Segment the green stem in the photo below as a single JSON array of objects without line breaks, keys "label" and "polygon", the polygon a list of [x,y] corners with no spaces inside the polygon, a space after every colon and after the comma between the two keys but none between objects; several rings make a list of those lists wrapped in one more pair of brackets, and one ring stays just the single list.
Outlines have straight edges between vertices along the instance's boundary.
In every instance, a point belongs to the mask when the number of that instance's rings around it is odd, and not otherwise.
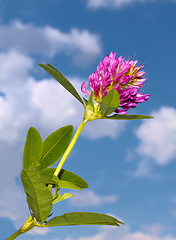
[{"label": "green stem", "polygon": [[54,173],[55,176],[58,176],[66,160],[75,144],[79,136],[85,125],[85,124],[89,121],[84,119],[81,123],[74,136],[68,147],[61,160],[59,164]]},{"label": "green stem", "polygon": [[12,240],[16,238],[23,233],[25,232],[21,231],[21,229],[20,229],[17,231],[12,235],[8,238],[5,240]]},{"label": "green stem", "polygon": [[11,240],[15,239],[20,235],[30,230],[34,227],[36,226],[36,224],[33,218],[31,217],[33,216],[30,216],[21,228],[8,238],[5,240]]},{"label": "green stem", "polygon": [[[81,122],[81,123],[74,136],[68,147],[61,160],[59,164],[54,173],[55,176],[58,176],[66,160],[74,146],[81,132],[86,124],[89,120],[85,119]],[[5,240],[12,240],[16,238],[23,233],[27,232],[28,231],[35,226],[44,227],[41,225],[36,223],[36,221],[34,224],[34,221],[31,216],[29,218],[23,226],[22,228],[21,228],[16,232],[8,238]]]}]

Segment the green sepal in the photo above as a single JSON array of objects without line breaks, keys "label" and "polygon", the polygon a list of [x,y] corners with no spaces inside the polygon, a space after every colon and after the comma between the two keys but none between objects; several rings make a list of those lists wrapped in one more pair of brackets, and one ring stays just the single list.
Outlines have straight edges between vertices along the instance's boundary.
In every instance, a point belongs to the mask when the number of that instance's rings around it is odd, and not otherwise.
[{"label": "green sepal", "polygon": [[60,71],[50,64],[37,64],[46,71],[54,78],[66,89],[78,100],[84,105],[84,103],[81,97],[78,93],[74,87],[70,82]]},{"label": "green sepal", "polygon": [[88,106],[90,111],[94,112],[94,103],[92,97],[92,92],[89,98],[87,106]]},{"label": "green sepal", "polygon": [[43,227],[61,226],[80,225],[105,225],[120,226],[120,224],[125,224],[115,218],[108,215],[101,214],[97,213],[83,212],[73,212],[71,213],[65,213],[64,215],[55,217],[43,225]]},{"label": "green sepal", "polygon": [[62,201],[69,198],[73,196],[71,193],[64,193],[63,195],[59,195],[56,197],[53,195],[54,198],[53,203],[54,204],[58,202]]},{"label": "green sepal", "polygon": [[39,173],[27,170],[23,170],[21,174],[21,178],[24,188],[26,195],[27,202],[30,210],[37,221],[43,224],[49,215],[52,209],[52,194],[46,186],[39,174]]},{"label": "green sepal", "polygon": [[42,158],[43,152],[43,142],[40,134],[35,128],[31,127],[30,127],[28,131],[24,148],[23,157],[23,169],[33,170],[37,169],[40,165],[40,159]]},{"label": "green sepal", "polygon": [[101,103],[100,102],[101,112],[102,116],[106,116],[110,114],[115,111],[118,107],[120,103],[120,98],[118,92],[114,89],[112,89],[112,91],[111,89],[103,99]]},{"label": "green sepal", "polygon": [[116,114],[115,115],[104,117],[102,118],[104,119],[119,120],[137,120],[146,119],[150,119],[154,118],[152,116],[140,115],[130,115],[126,114],[128,115]]},{"label": "green sepal", "polygon": [[73,126],[69,125],[68,125],[57,130],[51,134],[44,140],[43,145],[44,145],[43,156],[40,163],[42,168],[46,168],[52,165],[63,155],[67,148],[71,140],[73,133]]}]

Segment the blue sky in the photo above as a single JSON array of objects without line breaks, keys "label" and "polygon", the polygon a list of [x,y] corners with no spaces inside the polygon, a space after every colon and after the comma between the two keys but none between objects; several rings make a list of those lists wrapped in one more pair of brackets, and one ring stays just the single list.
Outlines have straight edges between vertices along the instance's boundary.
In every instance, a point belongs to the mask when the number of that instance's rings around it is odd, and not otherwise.
[{"label": "blue sky", "polygon": [[50,133],[60,127],[69,124],[73,124],[75,130],[82,120],[83,110],[81,105],[55,81],[36,64],[41,63],[50,63],[56,66],[73,84],[80,93],[81,82],[86,81],[91,73],[95,71],[98,64],[110,52],[117,52],[117,56],[133,57],[146,65],[144,69],[148,76],[142,91],[151,94],[149,101],[139,105],[128,113],[152,115],[156,119],[150,120],[124,122],[99,120],[88,124],[85,128],[79,140],[64,167],[82,176],[89,184],[89,189],[80,193],[74,191],[74,197],[59,204],[55,208],[55,213],[59,215],[65,212],[78,211],[90,211],[111,214],[124,221],[126,225],[119,228],[110,227],[88,226],[54,228],[42,231],[38,229],[18,238],[29,240],[116,240],[176,240],[176,191],[175,187],[176,177],[176,104],[175,97],[176,79],[175,75],[176,33],[176,0],[74,0],[36,0],[0,0],[0,147],[1,159],[0,178],[1,182],[0,195],[0,217],[1,239],[5,239],[24,223],[29,214],[25,201],[25,197],[20,179],[23,148],[27,131],[30,126],[37,128],[44,139]]}]

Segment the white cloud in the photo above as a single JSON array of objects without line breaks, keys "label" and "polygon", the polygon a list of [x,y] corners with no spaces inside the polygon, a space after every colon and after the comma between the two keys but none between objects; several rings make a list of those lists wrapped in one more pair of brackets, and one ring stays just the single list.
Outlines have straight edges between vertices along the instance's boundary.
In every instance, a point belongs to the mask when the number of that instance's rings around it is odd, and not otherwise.
[{"label": "white cloud", "polygon": [[32,229],[28,232],[27,233],[31,235],[37,235],[35,234],[40,235],[44,235],[48,233],[49,231],[50,233],[50,228],[46,228],[36,227]]},{"label": "white cloud", "polygon": [[[0,216],[9,218],[15,222],[17,228],[19,226],[27,219],[29,213],[25,201],[25,197],[15,180],[19,178],[22,164],[22,153],[26,134],[29,127],[34,126],[39,129],[42,135],[46,135],[60,127],[62,125],[78,121],[80,114],[80,108],[70,95],[54,80],[42,80],[38,82],[29,75],[29,70],[31,69],[33,62],[31,58],[14,52],[0,54],[0,58],[1,62],[0,67],[0,83],[2,83],[2,90],[6,97],[0,96],[0,146],[1,158],[0,181],[7,184],[1,187],[0,194]],[[53,104],[56,107],[54,112]],[[11,75],[12,79],[7,78]],[[21,66],[23,68],[20,74]],[[62,99],[66,99],[64,103]],[[69,120],[72,116],[72,121]],[[74,109],[72,114],[72,108]],[[40,106],[40,101],[42,102]]]},{"label": "white cloud", "polygon": [[94,58],[100,55],[102,50],[100,37],[96,33],[91,33],[87,30],[81,30],[74,28],[71,29],[70,32],[62,32],[61,30],[53,28],[50,26],[45,26],[41,27],[30,24],[24,24],[19,21],[15,21],[8,25],[0,25],[0,49],[7,50],[14,50],[26,54],[38,54],[51,57],[61,52],[72,57],[74,61],[80,64],[85,63],[86,64],[90,61],[94,60]]},{"label": "white cloud", "polygon": [[172,107],[162,107],[157,111],[150,114],[156,118],[149,120],[144,120],[143,122],[136,131],[136,135],[140,141],[140,142],[136,150],[143,158],[147,159],[151,159],[158,165],[163,166],[167,164],[176,159],[176,120],[175,122],[176,116],[176,109]]},{"label": "white cloud", "polygon": [[[56,130],[58,126],[69,124],[72,124],[78,126],[82,118],[83,112],[83,108],[81,104],[70,94],[60,85],[59,85],[57,81],[53,80],[44,79],[44,80],[37,82],[35,82],[31,88],[31,105],[34,107],[37,112],[38,117],[40,120],[40,124],[44,126],[43,127],[51,130],[55,128]],[[79,85],[78,80],[75,82],[72,81],[73,85]],[[49,127],[51,123],[52,127]],[[36,117],[35,115],[34,118]]]},{"label": "white cloud", "polygon": [[97,121],[89,122],[88,124],[85,128],[83,133],[91,139],[95,139],[103,137],[107,137],[111,136],[111,138],[115,138],[114,139],[120,135],[124,129],[126,123],[123,121],[104,120],[95,120]]},{"label": "white cloud", "polygon": [[163,232],[166,227],[160,224],[153,224],[151,225],[144,226],[143,225],[142,230],[155,236],[160,236]]},{"label": "white cloud", "polygon": [[[0,132],[1,130],[0,140],[11,142],[18,138],[18,133],[21,134],[22,128],[26,134],[25,126],[35,125],[41,129],[47,129],[47,134],[50,131],[55,129],[64,124],[72,124],[77,127],[82,119],[83,113],[83,108],[81,104],[56,81],[52,79],[44,79],[40,81],[36,81],[33,77],[30,76],[30,71],[33,66],[33,60],[25,55],[14,52],[7,53],[0,53],[0,73],[1,90],[6,96],[0,96],[0,102],[1,106],[0,111]],[[118,136],[124,126],[123,122],[99,120],[100,121],[90,122],[83,131],[86,136],[94,139],[106,136],[114,138]],[[78,90],[80,93],[80,88],[81,82],[79,78],[71,79],[72,83]]]},{"label": "white cloud", "polygon": [[[71,237],[66,238],[65,240],[108,240],[113,240],[117,239],[124,240],[176,240],[176,238],[170,235],[163,235],[159,234],[159,235],[144,231],[131,232],[129,228],[125,226],[121,226],[120,228],[116,227],[104,226],[105,227],[101,227],[99,233],[98,233],[93,236],[86,237],[82,236],[82,237],[76,239]],[[155,228],[154,225],[153,228]],[[158,226],[155,227],[158,228]]]},{"label": "white cloud", "polygon": [[88,0],[87,6],[90,8],[94,9],[105,8],[119,8],[130,5],[136,3],[155,2],[154,1],[156,0]]},{"label": "white cloud", "polygon": [[70,205],[82,208],[87,207],[95,207],[103,205],[107,203],[113,203],[117,201],[118,197],[119,196],[114,195],[104,196],[100,196],[96,195],[93,191],[88,190],[80,193],[79,192],[75,193],[74,194],[73,198],[70,198],[69,201]]},{"label": "white cloud", "polygon": [[137,167],[135,171],[131,172],[132,175],[138,177],[143,176],[152,178],[157,177],[155,172],[154,176],[152,173],[152,169],[151,162],[147,159],[142,159],[142,160],[138,162]]},{"label": "white cloud", "polygon": [[[10,51],[7,53],[0,53],[0,83],[1,83],[0,87],[0,91],[8,91],[14,88],[12,87],[15,87],[16,88],[21,86],[22,85],[26,84],[26,81],[29,77],[29,72],[34,66],[34,61],[30,58],[29,57],[19,53],[15,51]],[[9,90],[9,86],[10,84],[10,88]]]},{"label": "white cloud", "polygon": [[[25,196],[19,187],[15,182],[13,178],[15,176],[11,177],[6,177],[0,180],[2,181],[7,183],[7,184],[11,183],[10,190],[9,188],[6,184],[6,189],[5,187],[1,187],[0,196],[0,216],[9,218],[14,221],[16,228],[21,227],[21,226],[28,217],[28,211],[27,206],[25,202]],[[4,170],[6,171],[9,169],[7,168]]]},{"label": "white cloud", "polygon": [[[87,3],[87,7],[95,10],[101,8],[115,9],[114,8],[120,9],[124,7],[130,6],[138,3],[143,4],[141,3],[154,2],[159,2],[159,0],[88,0]],[[169,0],[171,2],[175,3],[176,1],[176,0]],[[160,2],[163,1],[167,2],[168,0],[160,0]]]},{"label": "white cloud", "polygon": [[8,218],[14,221],[14,223],[17,228],[21,226],[24,222],[28,218],[29,214],[25,199],[25,196],[21,188],[22,187],[17,184],[17,179],[19,178],[21,166],[22,164],[22,156],[21,152],[23,147],[22,142],[22,141],[17,140],[19,141],[14,141],[12,145],[12,143],[8,144],[6,141],[0,140],[1,166],[0,173],[0,182],[6,183],[5,185],[1,185],[0,194],[0,216]]},{"label": "white cloud", "polygon": [[[22,155],[24,143],[28,128],[32,126],[37,128],[43,137],[45,137],[53,131],[64,125],[73,124],[76,128],[81,121],[83,116],[83,108],[80,103],[69,94],[57,81],[49,79],[44,79],[37,81],[29,74],[34,65],[32,58],[20,53],[14,51],[10,51],[6,53],[0,53],[0,84],[1,88],[0,91],[4,93],[5,97],[0,95],[0,146],[1,158],[0,181],[7,184],[1,186],[0,195],[0,216],[7,217],[15,221],[16,226],[23,224],[29,214],[25,202],[25,197],[20,187],[16,184],[16,179],[19,179],[22,163]],[[119,123],[114,121],[103,121],[101,126],[99,121],[95,121],[94,127],[94,132],[90,129],[88,133],[89,126],[83,130],[83,135],[90,138],[98,138],[106,136],[111,137],[118,136],[118,131],[114,132],[120,127]],[[75,78],[71,81],[75,87],[80,89],[80,80]],[[113,201],[113,199],[104,198],[104,202]]]}]

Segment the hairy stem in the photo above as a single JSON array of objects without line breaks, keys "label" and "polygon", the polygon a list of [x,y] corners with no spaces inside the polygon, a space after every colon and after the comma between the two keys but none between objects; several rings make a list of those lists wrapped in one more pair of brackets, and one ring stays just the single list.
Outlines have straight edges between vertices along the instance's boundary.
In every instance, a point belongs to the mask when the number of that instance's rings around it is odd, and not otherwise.
[{"label": "hairy stem", "polygon": [[54,173],[55,176],[58,176],[66,160],[74,146],[79,136],[85,125],[85,124],[89,121],[84,119],[81,123],[74,136],[68,147],[61,160],[59,164]]}]

